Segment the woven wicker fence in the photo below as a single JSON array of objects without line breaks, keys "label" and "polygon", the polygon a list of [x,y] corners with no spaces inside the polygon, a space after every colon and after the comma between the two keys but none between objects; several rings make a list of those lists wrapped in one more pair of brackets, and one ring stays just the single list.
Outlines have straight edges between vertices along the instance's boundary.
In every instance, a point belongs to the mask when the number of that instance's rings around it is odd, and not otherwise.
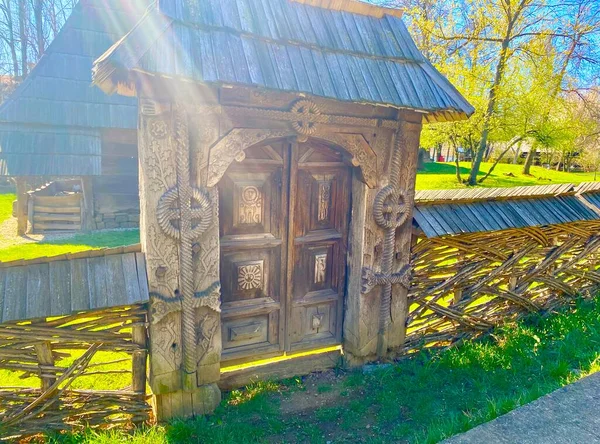
[{"label": "woven wicker fence", "polygon": [[430,238],[419,237],[412,253],[414,276],[409,296],[409,311],[406,347],[405,351],[409,353],[425,348],[446,347],[462,339],[474,337],[492,328],[530,313],[546,311],[569,302],[577,297],[595,292],[600,285],[599,259],[600,239],[600,222],[592,221],[545,227],[535,227]]},{"label": "woven wicker fence", "polygon": [[[0,370],[19,372],[26,387],[3,387],[0,380],[0,440],[17,440],[47,432],[69,429],[99,428],[103,429],[148,421],[152,412],[146,396],[146,320],[147,308],[144,303],[134,306],[108,309],[65,316],[21,322],[8,322],[0,325]],[[97,388],[98,381],[112,387],[106,390]]]}]

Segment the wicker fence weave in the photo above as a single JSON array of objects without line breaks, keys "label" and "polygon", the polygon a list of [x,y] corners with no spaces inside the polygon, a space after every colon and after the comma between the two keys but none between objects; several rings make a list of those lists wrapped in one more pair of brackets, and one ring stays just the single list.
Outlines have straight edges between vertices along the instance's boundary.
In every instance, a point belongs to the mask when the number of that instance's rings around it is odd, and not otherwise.
[{"label": "wicker fence weave", "polygon": [[[151,410],[147,400],[145,385],[146,342],[145,337],[147,308],[144,303],[134,306],[108,309],[52,318],[44,318],[30,321],[5,323],[0,325],[0,368],[20,372],[24,378],[38,377],[39,387],[24,388],[0,386],[0,440],[17,440],[42,433],[54,431],[83,429],[88,427],[105,429],[119,425],[141,423],[150,420]],[[131,374],[131,384],[116,391],[106,391],[72,387],[77,379],[92,376],[112,377]],[[120,358],[114,359],[115,355],[104,352],[117,352]]]},{"label": "wicker fence weave", "polygon": [[476,336],[497,326],[532,312],[542,312],[566,303],[581,295],[590,294],[600,286],[600,275],[598,264],[600,244],[600,222],[592,221],[544,227],[538,227],[430,238],[420,237],[413,249],[414,278],[409,296],[408,330],[405,351],[410,353],[424,348],[446,347],[462,339]]}]

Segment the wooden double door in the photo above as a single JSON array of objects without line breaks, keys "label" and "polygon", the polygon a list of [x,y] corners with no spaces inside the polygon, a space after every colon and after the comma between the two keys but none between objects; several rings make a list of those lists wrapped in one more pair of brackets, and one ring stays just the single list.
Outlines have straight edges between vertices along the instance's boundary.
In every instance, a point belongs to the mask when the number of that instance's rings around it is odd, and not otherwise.
[{"label": "wooden double door", "polygon": [[232,164],[219,184],[220,210],[222,313],[222,361],[232,363],[245,362],[289,352],[296,352],[341,343],[346,273],[347,242],[351,203],[351,167],[343,154],[331,147],[312,142],[298,144],[282,141],[247,149],[244,158]]}]

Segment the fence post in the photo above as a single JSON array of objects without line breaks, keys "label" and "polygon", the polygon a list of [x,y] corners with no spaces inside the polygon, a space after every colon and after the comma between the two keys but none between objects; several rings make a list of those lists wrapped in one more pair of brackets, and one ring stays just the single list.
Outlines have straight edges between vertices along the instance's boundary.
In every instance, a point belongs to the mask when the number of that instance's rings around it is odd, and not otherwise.
[{"label": "fence post", "polygon": [[53,372],[53,370],[44,369],[44,367],[54,367],[54,359],[50,342],[43,342],[34,345],[39,363],[41,375],[41,388],[43,393],[52,386],[56,380],[56,376],[50,376],[47,374]]},{"label": "fence post", "polygon": [[132,328],[132,342],[140,346],[140,350],[134,351],[132,355],[132,391],[141,394],[146,394],[146,374],[147,352],[147,342],[146,325],[134,325]]}]

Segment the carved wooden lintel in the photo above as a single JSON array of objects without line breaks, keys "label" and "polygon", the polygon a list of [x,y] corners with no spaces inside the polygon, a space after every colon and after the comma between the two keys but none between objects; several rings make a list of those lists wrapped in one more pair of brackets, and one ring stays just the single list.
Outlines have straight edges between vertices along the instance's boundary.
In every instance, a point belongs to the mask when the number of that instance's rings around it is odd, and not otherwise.
[{"label": "carved wooden lintel", "polygon": [[[263,141],[280,138],[294,136],[294,132],[282,130],[266,130],[235,128],[210,149],[208,170],[207,187],[213,187],[218,183],[231,163],[235,160],[243,159],[244,150]],[[361,169],[363,181],[371,188],[375,188],[378,182],[377,163],[377,156],[364,137],[360,134],[339,133],[320,131],[313,132],[314,138],[328,142],[341,148],[351,155],[353,165]]]},{"label": "carved wooden lintel", "polygon": [[224,137],[210,150],[209,159],[207,185],[209,187],[214,187],[219,181],[231,163],[248,148],[266,140],[286,137],[290,135],[289,131],[247,129],[236,128]]},{"label": "carved wooden lintel", "polygon": [[396,130],[399,126],[399,121],[390,119],[357,117],[344,115],[328,114],[322,111],[316,103],[310,100],[305,99],[301,99],[292,103],[289,110],[284,110],[254,107],[227,106],[223,106],[222,110],[224,114],[232,118],[248,118],[287,122],[289,122],[298,135],[307,137],[319,130],[321,125],[336,125],[347,126],[357,128],[384,128]]}]

